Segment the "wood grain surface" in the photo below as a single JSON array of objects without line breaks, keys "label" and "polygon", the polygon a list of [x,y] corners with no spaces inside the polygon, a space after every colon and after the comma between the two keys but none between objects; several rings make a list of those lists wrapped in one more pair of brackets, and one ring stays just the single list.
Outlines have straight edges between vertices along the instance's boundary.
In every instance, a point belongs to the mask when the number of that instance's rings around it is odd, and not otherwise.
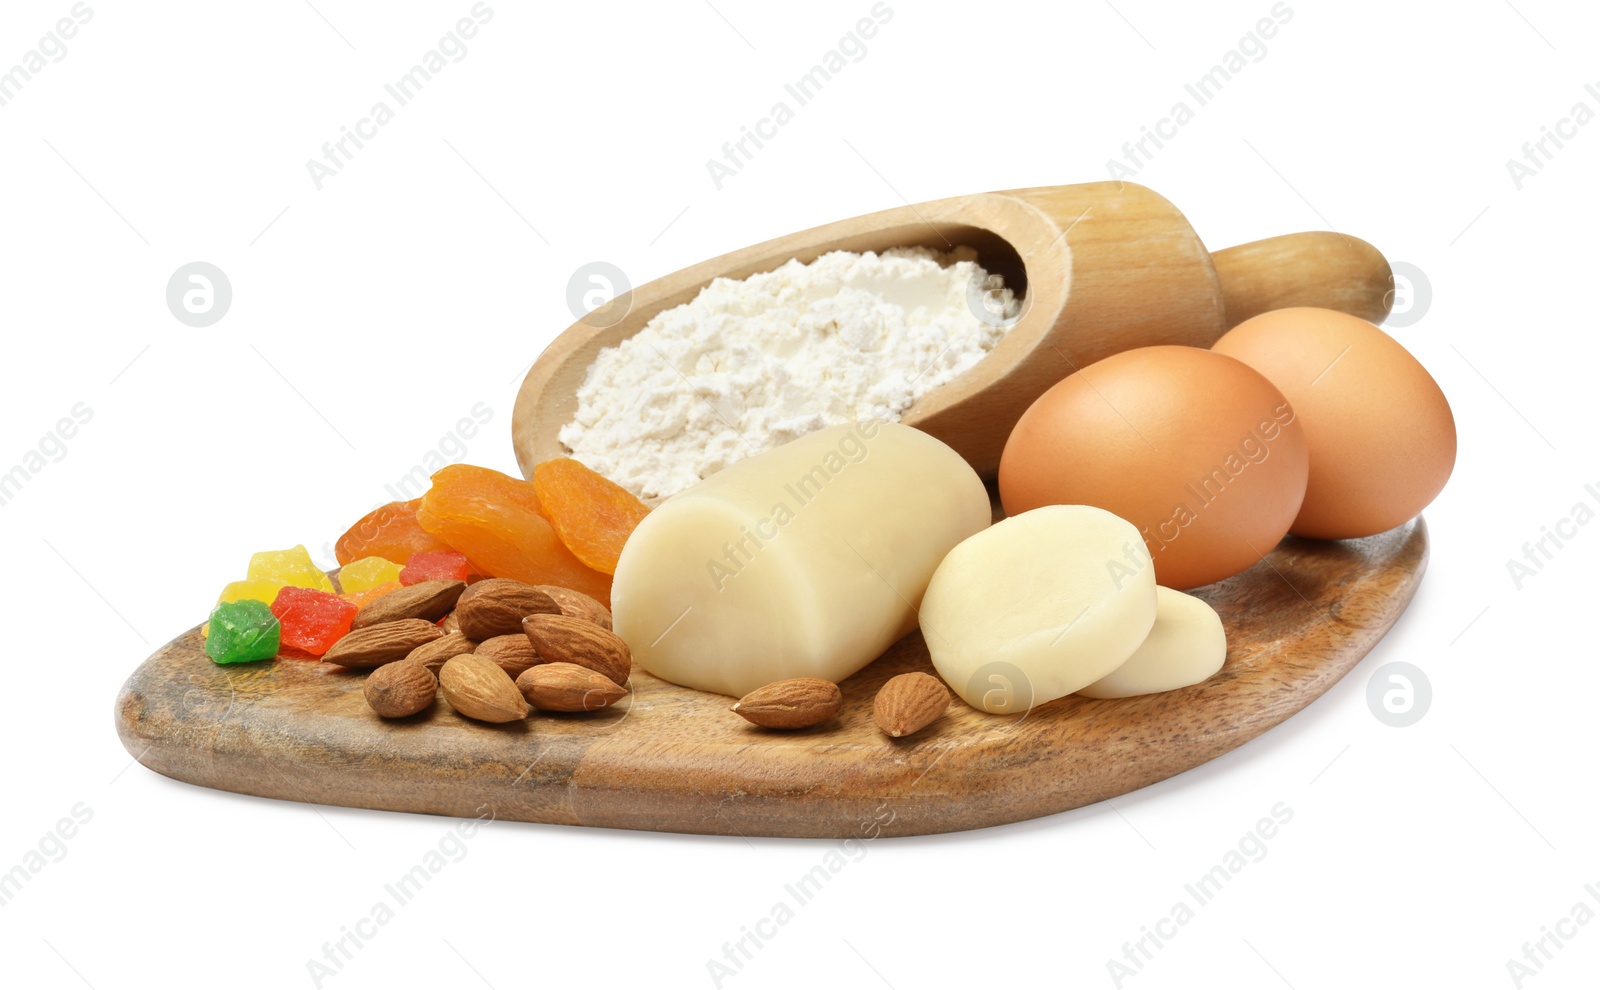
[{"label": "wood grain surface", "polygon": [[524,723],[499,727],[462,720],[438,699],[430,712],[386,722],[366,708],[361,674],[320,663],[288,660],[224,667],[208,660],[197,628],[178,636],[136,670],[116,700],[116,728],[127,751],[153,771],[200,785],[287,800],[453,816],[710,834],[819,837],[922,834],[979,828],[1043,816],[1114,797],[1196,767],[1266,731],[1305,707],[1356,665],[1406,609],[1428,558],[1426,530],[1420,518],[1385,534],[1356,541],[1326,542],[1288,539],[1252,569],[1198,592],[1220,611],[1231,641],[1224,669],[1201,685],[1163,694],[1107,701],[1067,697],[1012,716],[986,715],[955,701],[943,720],[917,736],[892,741],[876,730],[870,713],[873,694],[890,675],[932,667],[915,633],[842,685],[845,705],[836,719],[809,730],[786,733],[755,728],[726,710],[732,700],[673,686],[635,670],[630,697],[606,712],[574,715],[536,714]]},{"label": "wood grain surface", "polygon": [[716,277],[741,278],[775,269],[792,258],[808,263],[830,250],[879,251],[895,246],[973,247],[982,265],[1024,296],[1023,314],[994,350],[969,371],[919,398],[901,419],[956,448],[985,478],[993,477],[1009,430],[1034,399],[1077,368],[1128,348],[1165,343],[1207,347],[1231,326],[1250,315],[1287,305],[1324,306],[1380,322],[1393,301],[1389,265],[1380,252],[1359,238],[1328,232],[1286,234],[1211,254],[1178,208],[1146,186],[1110,181],[976,194],[896,208],[812,228],[716,257],[642,285],[576,322],[554,340],[526,374],[513,411],[513,442],[525,476],[541,461],[567,454],[557,434],[576,414],[578,389],[599,352],[639,332],[658,312],[687,302]]}]

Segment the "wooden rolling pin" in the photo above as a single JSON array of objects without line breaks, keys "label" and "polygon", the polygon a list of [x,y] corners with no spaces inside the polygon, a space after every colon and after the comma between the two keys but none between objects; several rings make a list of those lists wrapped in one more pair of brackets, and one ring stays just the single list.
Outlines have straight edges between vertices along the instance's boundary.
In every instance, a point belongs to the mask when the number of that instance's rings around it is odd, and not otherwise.
[{"label": "wooden rolling pin", "polygon": [[945,250],[962,244],[976,249],[981,264],[1024,297],[1024,312],[1000,343],[968,372],[924,395],[909,408],[901,421],[935,435],[959,451],[984,477],[992,477],[1011,428],[1034,399],[1074,370],[1121,350],[1161,343],[1207,347],[1230,327],[1263,311],[1290,306],[1325,306],[1380,323],[1392,305],[1391,269],[1382,254],[1363,240],[1334,232],[1305,232],[1279,236],[1211,253],[1176,206],[1146,187],[1124,182],[1102,182],[977,194],[891,209],[780,237],[691,266],[633,290],[622,318],[578,321],[552,342],[526,375],[514,408],[513,441],[525,475],[540,461],[566,455],[557,433],[577,412],[577,392],[598,352],[638,332],[658,312],[687,302],[716,277],[741,278],[775,269],[792,258],[808,263],[832,250],[866,251],[913,245]]}]

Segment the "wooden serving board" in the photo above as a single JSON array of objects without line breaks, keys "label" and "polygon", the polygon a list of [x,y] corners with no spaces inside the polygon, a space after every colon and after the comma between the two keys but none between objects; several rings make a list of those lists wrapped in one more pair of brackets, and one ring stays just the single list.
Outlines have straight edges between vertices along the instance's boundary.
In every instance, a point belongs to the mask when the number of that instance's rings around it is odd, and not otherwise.
[{"label": "wooden serving board", "polygon": [[1067,697],[1016,716],[985,715],[956,701],[942,721],[918,736],[892,741],[874,728],[870,706],[877,689],[895,673],[932,668],[916,633],[843,684],[845,706],[835,721],[789,734],[755,728],[726,710],[732,700],[677,687],[635,670],[631,696],[610,711],[581,715],[536,714],[525,723],[498,727],[463,720],[438,699],[431,711],[400,721],[379,720],[363,702],[362,674],[319,663],[288,660],[227,667],[210,662],[197,627],[164,646],[132,675],[117,698],[116,721],[123,744],[144,766],[173,778],[225,790],[314,803],[466,817],[693,833],[837,838],[956,831],[1031,819],[1121,795],[1204,763],[1275,726],[1312,702],[1359,662],[1403,612],[1420,581],[1427,558],[1426,528],[1420,518],[1387,533],[1357,541],[1327,542],[1288,539],[1251,570],[1199,592],[1221,612],[1230,639],[1224,669],[1201,686],[1112,702]]}]

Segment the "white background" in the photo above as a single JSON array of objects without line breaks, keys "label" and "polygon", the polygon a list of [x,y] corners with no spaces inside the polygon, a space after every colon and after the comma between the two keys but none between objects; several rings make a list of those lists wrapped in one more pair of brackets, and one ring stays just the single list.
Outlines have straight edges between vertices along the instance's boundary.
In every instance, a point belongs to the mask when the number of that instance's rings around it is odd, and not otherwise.
[{"label": "white background", "polygon": [[[320,551],[482,401],[494,414],[466,458],[510,471],[509,415],[519,373],[570,320],[565,284],[581,263],[610,260],[640,283],[739,246],[837,218],[965,192],[1104,179],[1106,164],[1270,12],[1270,0],[960,5],[891,0],[893,20],[720,192],[704,165],[870,11],[869,0],[516,5],[498,0],[482,33],[319,192],[305,167],[471,8],[471,2],[91,3],[93,20],[0,111],[0,287],[5,308],[0,471],[23,458],[80,401],[94,417],[0,512],[9,634],[0,872],[12,868],[80,801],[93,817],[0,913],[7,985],[311,987],[307,967],[453,827],[443,819],[300,805],[197,789],[131,765],[111,726],[116,689],[145,655],[198,620],[254,550],[304,543]],[[1600,112],[1594,6],[1538,0],[1426,4],[1290,0],[1293,20],[1136,178],[1175,200],[1213,248],[1296,229],[1347,230],[1427,273],[1432,307],[1395,335],[1430,368],[1453,403],[1462,442],[1455,478],[1427,514],[1434,552],[1424,587],[1393,633],[1338,687],[1280,728],[1201,769],[1115,801],[987,832],[873,843],[723,986],[1115,985],[1106,968],[1279,801],[1294,817],[1253,862],[1125,987],[1515,986],[1505,963],[1571,912],[1600,873],[1592,813],[1596,650],[1591,638],[1600,527],[1588,526],[1519,590],[1505,566],[1600,483],[1593,445],[1597,124],[1586,125],[1519,191],[1505,165],[1581,101]],[[325,986],[713,985],[706,963],[762,918],[834,843],[671,836],[502,823],[487,828]],[[212,328],[182,326],[163,302],[169,275],[201,259],[232,277],[233,309]],[[1410,729],[1381,725],[1364,699],[1373,670],[1403,659],[1428,673],[1433,707]],[[72,3],[10,1],[0,8],[0,69],[31,50]],[[1524,986],[1589,986],[1600,967],[1600,924],[1587,925]]]}]

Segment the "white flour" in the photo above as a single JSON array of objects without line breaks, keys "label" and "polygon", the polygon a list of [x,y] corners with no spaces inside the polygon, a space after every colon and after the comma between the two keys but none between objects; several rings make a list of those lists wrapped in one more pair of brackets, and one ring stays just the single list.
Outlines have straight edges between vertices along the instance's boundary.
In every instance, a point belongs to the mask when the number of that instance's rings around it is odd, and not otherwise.
[{"label": "white flour", "polygon": [[740,280],[716,279],[689,303],[658,313],[638,334],[598,355],[579,391],[576,419],[561,430],[560,439],[578,460],[642,497],[670,496],[734,462],[826,426],[868,419],[896,422],[915,399],[969,369],[1001,340],[1020,309],[1009,288],[991,293],[984,304],[985,274],[970,248],[958,247],[948,255],[919,248],[894,248],[881,253],[830,252],[807,266],[793,259],[776,270]]}]

